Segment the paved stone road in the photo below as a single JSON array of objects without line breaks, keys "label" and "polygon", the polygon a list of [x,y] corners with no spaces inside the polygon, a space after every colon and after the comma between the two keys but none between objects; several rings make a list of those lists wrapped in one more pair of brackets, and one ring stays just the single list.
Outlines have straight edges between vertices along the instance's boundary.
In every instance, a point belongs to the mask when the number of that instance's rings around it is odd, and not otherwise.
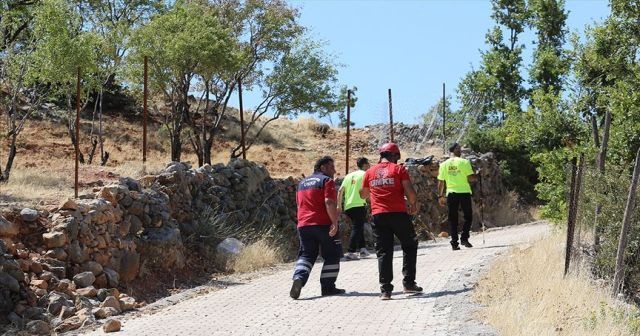
[{"label": "paved stone road", "polygon": [[[191,299],[183,301],[152,314],[123,319],[122,329],[118,334],[135,335],[367,335],[497,335],[492,328],[472,319],[473,311],[476,307],[469,296],[480,273],[487,268],[491,260],[515,245],[532,241],[548,232],[548,225],[543,222],[486,231],[486,243],[482,245],[482,235],[473,235],[470,240],[475,244],[475,248],[452,251],[446,239],[438,239],[437,243],[422,243],[418,251],[417,282],[424,287],[424,294],[409,296],[401,293],[401,251],[396,251],[394,262],[394,284],[396,288],[390,301],[380,301],[377,279],[377,263],[375,257],[342,263],[337,285],[347,290],[347,295],[332,297],[321,297],[319,282],[320,262],[315,265],[310,279],[299,300],[291,300],[288,294],[291,283],[292,268],[245,283],[241,283]],[[95,329],[94,334],[103,334],[102,329]]]}]

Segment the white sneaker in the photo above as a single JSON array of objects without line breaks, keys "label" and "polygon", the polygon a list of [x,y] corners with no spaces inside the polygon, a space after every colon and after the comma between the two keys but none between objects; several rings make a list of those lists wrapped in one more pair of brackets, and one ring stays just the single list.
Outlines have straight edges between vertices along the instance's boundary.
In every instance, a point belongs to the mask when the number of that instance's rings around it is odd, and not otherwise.
[{"label": "white sneaker", "polygon": [[360,256],[361,258],[365,258],[369,256],[370,254],[370,252],[365,248],[361,248],[360,252]]},{"label": "white sneaker", "polygon": [[355,253],[349,252],[345,254],[345,260],[358,260],[359,258],[357,254]]}]

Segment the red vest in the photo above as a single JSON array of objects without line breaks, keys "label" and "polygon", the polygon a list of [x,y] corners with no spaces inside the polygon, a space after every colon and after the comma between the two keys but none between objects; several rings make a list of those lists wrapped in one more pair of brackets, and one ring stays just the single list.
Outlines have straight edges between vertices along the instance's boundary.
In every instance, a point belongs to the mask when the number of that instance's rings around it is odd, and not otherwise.
[{"label": "red vest", "polygon": [[408,173],[405,167],[389,162],[381,162],[366,171],[363,181],[363,187],[370,189],[370,198],[372,214],[376,214],[392,212],[407,212],[406,203],[404,197],[404,189],[401,181],[410,180]]},{"label": "red vest", "polygon": [[332,223],[326,209],[325,199],[337,200],[337,194],[334,180],[320,172],[316,172],[310,176],[305,178],[299,183],[296,195],[298,227],[317,225],[331,225]]}]

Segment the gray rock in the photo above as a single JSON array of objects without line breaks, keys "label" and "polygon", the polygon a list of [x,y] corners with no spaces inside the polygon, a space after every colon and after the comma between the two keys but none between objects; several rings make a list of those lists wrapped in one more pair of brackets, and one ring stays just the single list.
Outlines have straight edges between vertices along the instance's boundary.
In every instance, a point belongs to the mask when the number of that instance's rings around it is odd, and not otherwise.
[{"label": "gray rock", "polygon": [[127,186],[129,190],[136,191],[141,191],[141,187],[139,183],[135,179],[128,177],[121,177],[119,180],[120,183],[125,185]]},{"label": "gray rock", "polygon": [[47,309],[53,316],[58,316],[62,310],[63,307],[74,307],[74,304],[70,301],[68,299],[65,294],[57,292],[50,292],[46,299]]},{"label": "gray rock", "polygon": [[103,271],[103,266],[98,263],[94,261],[87,261],[82,264],[81,269],[83,271],[89,271],[94,274],[93,275],[97,276],[101,274]]},{"label": "gray rock", "polygon": [[20,285],[17,279],[16,279],[10,275],[6,272],[2,271],[0,271],[0,287],[4,287],[9,289],[10,291],[14,293],[18,293],[20,290]]},{"label": "gray rock", "polygon": [[68,255],[65,250],[61,247],[56,247],[46,252],[46,256],[50,258],[52,258],[63,261],[67,259]]},{"label": "gray rock", "polygon": [[235,238],[230,237],[225,239],[220,243],[216,246],[216,251],[221,254],[231,255],[235,255],[239,254],[244,247],[244,244],[239,240]]},{"label": "gray rock", "polygon": [[3,216],[0,216],[0,237],[4,236],[5,237],[11,237],[16,236],[19,232],[19,225],[12,222],[7,221]]},{"label": "gray rock", "polygon": [[105,274],[107,278],[107,282],[109,287],[118,287],[119,283],[119,274],[114,270],[110,268],[104,268],[103,271]]},{"label": "gray rock", "polygon": [[74,283],[76,284],[78,288],[82,288],[91,286],[94,282],[95,282],[96,278],[92,272],[81,272],[83,273],[76,274],[73,278]]},{"label": "gray rock", "polygon": [[103,301],[110,295],[109,291],[105,288],[100,288],[102,289],[98,289],[96,297],[98,300],[102,302]]},{"label": "gray rock", "polygon": [[27,208],[23,208],[20,213],[21,217],[22,220],[26,222],[32,222],[37,220],[38,218],[38,211],[33,209]]},{"label": "gray rock", "polygon": [[80,264],[81,264],[89,259],[89,255],[85,248],[81,247],[78,241],[77,240],[72,242],[68,245],[67,249],[70,259],[73,263]]},{"label": "gray rock", "polygon": [[79,229],[78,225],[78,221],[73,217],[66,217],[55,221],[56,225],[53,230],[55,231],[64,232],[68,235],[68,240],[72,241],[77,239]]}]

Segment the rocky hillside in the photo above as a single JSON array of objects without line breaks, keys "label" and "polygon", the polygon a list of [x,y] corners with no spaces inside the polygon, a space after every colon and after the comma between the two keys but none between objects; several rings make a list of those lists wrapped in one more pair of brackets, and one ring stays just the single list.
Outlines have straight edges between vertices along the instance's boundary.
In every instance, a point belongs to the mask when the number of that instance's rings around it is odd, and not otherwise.
[{"label": "rocky hillside", "polygon": [[[140,144],[137,125],[123,119],[109,117],[106,146],[113,154],[107,166],[83,165],[80,172],[81,190],[79,199],[69,199],[72,192],[70,163],[71,146],[65,143],[64,129],[58,125],[41,121],[30,121],[20,146],[11,180],[0,197],[3,201],[0,232],[0,325],[13,325],[34,335],[68,331],[84,326],[99,323],[112,316],[140,307],[149,298],[148,291],[163,286],[160,274],[179,274],[187,277],[212,271],[207,269],[193,270],[207,245],[200,237],[208,237],[217,242],[238,232],[270,232],[293,255],[297,247],[295,231],[295,189],[299,178],[311,172],[314,160],[323,155],[332,155],[336,160],[338,179],[345,173],[344,131],[312,120],[278,121],[248,153],[248,160],[225,158],[237,141],[237,126],[232,117],[223,127],[224,133],[215,146],[225,148],[214,156],[218,163],[197,168],[187,162],[166,164],[167,150],[158,124],[152,134],[150,162],[143,166],[134,148]],[[498,166],[491,154],[479,155],[467,153],[477,167],[482,167],[484,184],[474,198],[477,211],[474,227],[479,229],[481,218],[488,227],[501,225],[505,218],[513,219],[511,209],[514,204],[502,186]],[[436,205],[436,176],[439,162],[445,157],[435,155],[430,162],[407,163],[422,206],[415,222],[422,238],[432,238],[440,232],[446,219],[443,208]],[[376,147],[384,141],[385,125],[376,125],[352,131],[350,169],[354,169],[356,156],[364,156],[377,161]],[[400,125],[395,137],[403,148],[404,157],[422,157],[442,150],[429,146],[416,150],[425,143],[412,141],[422,131],[420,127]],[[185,158],[194,158],[194,154],[185,147]],[[345,240],[348,234],[348,225],[343,225]],[[49,195],[47,187],[58,192]],[[91,122],[84,120],[85,130]],[[238,228],[225,231],[220,228]]]}]

